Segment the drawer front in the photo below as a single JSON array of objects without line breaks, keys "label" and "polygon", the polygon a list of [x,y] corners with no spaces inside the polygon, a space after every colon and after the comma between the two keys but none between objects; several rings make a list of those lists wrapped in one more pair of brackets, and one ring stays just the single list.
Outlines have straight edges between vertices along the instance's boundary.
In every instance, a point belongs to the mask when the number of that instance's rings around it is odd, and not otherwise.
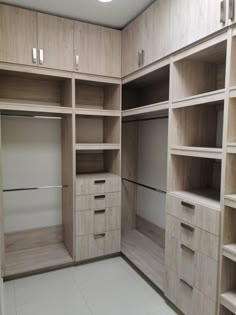
[{"label": "drawer front", "polygon": [[195,221],[196,205],[183,199],[183,200],[179,198],[168,194],[167,197],[167,212],[186,222],[194,225]]},{"label": "drawer front", "polygon": [[200,234],[200,229],[199,229],[188,223],[183,222],[185,221],[180,221],[180,237],[181,243],[193,249],[198,249],[198,246]]},{"label": "drawer front", "polygon": [[93,210],[101,210],[112,207],[121,207],[121,193],[119,192],[113,192],[115,193],[98,194],[94,195],[76,196],[76,210],[78,211]]},{"label": "drawer front", "polygon": [[111,192],[117,192],[121,191],[121,178],[118,176],[107,175],[107,177],[104,173],[104,177],[99,176],[99,177],[93,176],[95,177],[89,178],[84,178],[81,176],[76,179],[76,195],[97,194],[99,194]]},{"label": "drawer front", "polygon": [[113,207],[100,210],[77,211],[76,216],[76,235],[78,236],[90,234],[104,233],[104,232],[112,230],[119,230],[121,226],[121,208],[119,207]]},{"label": "drawer front", "polygon": [[188,284],[190,284],[193,288],[195,284],[195,272],[196,268],[197,258],[196,259],[197,254],[195,251],[188,247],[180,243],[179,242],[179,247],[178,264],[179,274],[183,280],[184,279]]},{"label": "drawer front", "polygon": [[197,207],[195,222],[196,226],[206,231],[215,235],[219,235],[220,233],[220,211],[215,210],[210,208],[199,205]]},{"label": "drawer front", "polygon": [[178,271],[178,239],[168,233],[166,233],[165,236],[165,263],[168,268],[176,272]]}]

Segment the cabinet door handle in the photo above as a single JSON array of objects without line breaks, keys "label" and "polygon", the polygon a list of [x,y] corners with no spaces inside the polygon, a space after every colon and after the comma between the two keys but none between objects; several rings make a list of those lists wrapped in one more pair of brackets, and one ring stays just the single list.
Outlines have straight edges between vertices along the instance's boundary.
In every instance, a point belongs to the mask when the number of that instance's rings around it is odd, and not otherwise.
[{"label": "cabinet door handle", "polygon": [[39,62],[42,66],[44,62],[44,56],[43,49],[39,49]]},{"label": "cabinet door handle", "polygon": [[95,216],[96,214],[100,214],[105,213],[106,210],[104,209],[100,210],[95,210],[94,212]]},{"label": "cabinet door handle", "polygon": [[192,255],[196,254],[195,253],[195,251],[188,247],[183,244],[181,244],[181,249],[191,254]]},{"label": "cabinet door handle", "polygon": [[144,51],[142,48],[141,53],[141,64],[143,67],[144,63]]},{"label": "cabinet door handle", "polygon": [[79,55],[76,55],[75,58],[75,62],[76,70],[79,70]]},{"label": "cabinet door handle", "polygon": [[184,280],[183,279],[179,279],[181,280],[179,281],[188,287],[192,290],[193,290],[193,287],[188,283]]},{"label": "cabinet door handle", "polygon": [[106,233],[103,233],[99,234],[94,234],[94,239],[104,238],[106,235]]},{"label": "cabinet door handle", "polygon": [[93,199],[105,199],[105,195],[97,195],[93,197],[95,198]]},{"label": "cabinet door handle", "polygon": [[223,24],[225,24],[226,20],[226,0],[221,0],[220,5],[220,22]]},{"label": "cabinet door handle", "polygon": [[141,64],[141,56],[142,52],[140,49],[138,52],[138,65],[140,68]]},{"label": "cabinet door handle", "polygon": [[195,209],[195,205],[182,201],[181,204],[183,206],[191,209]]},{"label": "cabinet door handle", "polygon": [[106,180],[94,180],[94,184],[105,184]]},{"label": "cabinet door handle", "polygon": [[187,224],[183,223],[179,224],[181,225],[181,227],[191,232],[194,232],[195,229],[193,229],[195,228]]},{"label": "cabinet door handle", "polygon": [[229,7],[228,18],[232,21],[234,20],[235,10],[235,0],[229,0]]},{"label": "cabinet door handle", "polygon": [[35,65],[37,62],[37,49],[36,48],[32,48],[32,61]]}]

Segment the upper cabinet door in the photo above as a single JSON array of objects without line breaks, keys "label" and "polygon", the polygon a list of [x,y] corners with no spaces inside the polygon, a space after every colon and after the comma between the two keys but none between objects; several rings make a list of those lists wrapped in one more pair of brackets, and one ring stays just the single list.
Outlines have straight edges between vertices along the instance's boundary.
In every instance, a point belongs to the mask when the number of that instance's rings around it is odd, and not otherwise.
[{"label": "upper cabinet door", "polygon": [[90,24],[75,21],[74,24],[74,70],[83,73],[108,76],[115,77],[121,77],[121,32],[116,30]]},{"label": "upper cabinet door", "polygon": [[126,75],[161,58],[170,53],[171,35],[171,26],[169,18],[171,6],[171,0],[160,0],[155,2],[146,10],[125,28],[122,32],[122,76]]},{"label": "upper cabinet door", "polygon": [[33,61],[33,48],[36,54],[37,44],[37,13],[31,11],[13,7],[1,4],[0,7],[0,61],[5,62],[21,64],[32,65],[37,62],[36,57]]},{"label": "upper cabinet door", "polygon": [[[171,0],[171,15],[170,17],[172,33],[172,39],[171,41],[172,45],[171,50],[174,51],[192,43],[200,39],[217,31],[223,27],[228,23],[227,19],[226,8],[228,0],[225,1],[225,8],[221,8],[221,0],[177,0]],[[225,20],[225,24],[221,22],[221,9],[225,10],[226,13],[222,12]]]},{"label": "upper cabinet door", "polygon": [[38,13],[38,40],[39,60],[39,64],[43,67],[56,69],[63,70],[73,70],[73,21],[71,20],[44,14]]}]

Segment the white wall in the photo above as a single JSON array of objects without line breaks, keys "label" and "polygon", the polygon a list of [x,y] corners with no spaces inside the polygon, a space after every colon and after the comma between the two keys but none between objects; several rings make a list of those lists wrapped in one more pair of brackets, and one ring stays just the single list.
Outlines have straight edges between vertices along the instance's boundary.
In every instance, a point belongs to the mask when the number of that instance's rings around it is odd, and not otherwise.
[{"label": "white wall", "polygon": [[[60,185],[62,180],[61,177],[61,121],[53,119],[41,119],[17,117],[2,117],[2,159],[3,189],[8,189],[22,187],[35,187],[49,185]],[[49,190],[40,190],[21,192],[7,192],[3,193],[4,216],[4,224],[5,232],[9,232],[34,228],[62,224],[62,203],[61,190]]]},{"label": "white wall", "polygon": [[[166,191],[167,179],[167,155],[168,133],[168,118],[164,119],[150,120],[139,122],[138,137],[138,182],[154,187],[161,190]],[[138,186],[137,195],[137,214],[151,222],[165,229],[165,211],[166,195],[164,194],[149,190]]]}]

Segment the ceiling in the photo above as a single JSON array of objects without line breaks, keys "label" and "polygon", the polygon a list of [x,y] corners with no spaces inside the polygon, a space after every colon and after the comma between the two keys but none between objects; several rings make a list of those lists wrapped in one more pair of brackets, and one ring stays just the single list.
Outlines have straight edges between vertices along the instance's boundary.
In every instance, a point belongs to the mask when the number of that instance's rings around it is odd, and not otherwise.
[{"label": "ceiling", "polygon": [[31,0],[5,0],[4,3],[11,4],[43,12],[66,17],[83,21],[97,24],[107,26],[114,28],[121,29],[129,23],[133,19],[138,15],[147,7],[154,1],[152,0],[113,0],[112,2],[104,3],[100,2],[97,0]]}]

